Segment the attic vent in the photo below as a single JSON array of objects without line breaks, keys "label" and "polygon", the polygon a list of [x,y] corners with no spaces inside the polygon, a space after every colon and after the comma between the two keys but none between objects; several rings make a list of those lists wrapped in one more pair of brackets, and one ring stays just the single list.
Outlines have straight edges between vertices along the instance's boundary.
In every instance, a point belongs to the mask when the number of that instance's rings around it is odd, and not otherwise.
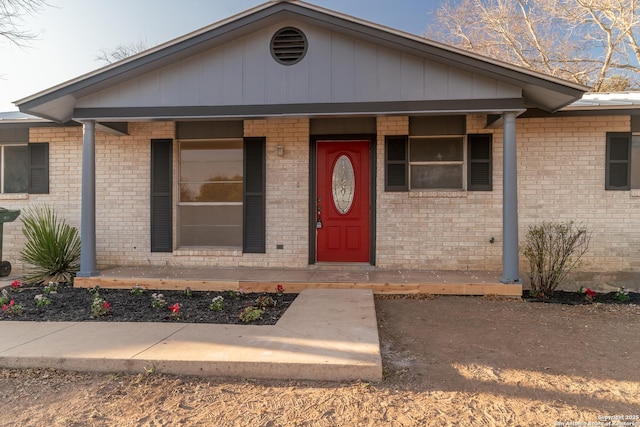
[{"label": "attic vent", "polygon": [[284,65],[292,65],[297,63],[303,59],[307,50],[307,40],[305,34],[296,28],[290,27],[285,27],[275,33],[271,40],[271,54],[276,61]]}]

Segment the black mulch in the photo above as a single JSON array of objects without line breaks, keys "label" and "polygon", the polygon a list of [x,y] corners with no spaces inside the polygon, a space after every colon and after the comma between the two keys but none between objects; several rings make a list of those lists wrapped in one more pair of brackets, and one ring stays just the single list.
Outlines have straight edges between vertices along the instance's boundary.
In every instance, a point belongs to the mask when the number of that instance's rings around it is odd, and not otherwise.
[{"label": "black mulch", "polygon": [[[261,319],[249,322],[253,325],[274,325],[295,299],[298,294],[276,294],[274,285],[274,293],[249,293],[192,291],[190,296],[184,291],[160,291],[146,290],[140,295],[134,295],[130,290],[98,289],[100,297],[111,305],[110,309],[111,313],[97,318],[92,317],[91,307],[94,295],[87,289],[74,288],[70,285],[59,285],[57,292],[46,295],[52,303],[45,307],[36,307],[34,296],[44,293],[41,286],[24,286],[19,292],[6,288],[10,299],[24,307],[22,314],[9,315],[0,307],[0,320],[39,321],[103,321],[126,322],[175,322],[229,324],[247,324],[239,318],[240,311],[251,304],[260,296],[270,296],[277,302],[275,307],[265,309]],[[224,297],[224,309],[220,311],[211,311],[210,306],[213,298],[219,296]],[[167,305],[159,308],[152,307],[153,293],[162,295]],[[179,319],[171,318],[171,311],[169,307],[176,303],[180,304]]]},{"label": "black mulch", "polygon": [[544,299],[536,297],[530,294],[530,291],[524,290],[522,298],[526,301],[531,302],[554,303],[573,305],[579,305],[596,303],[628,305],[631,304],[636,305],[640,305],[640,293],[628,292],[629,300],[627,301],[621,301],[616,298],[618,292],[598,293],[590,299],[586,297],[586,295],[576,292],[564,291],[555,291],[551,298]]}]

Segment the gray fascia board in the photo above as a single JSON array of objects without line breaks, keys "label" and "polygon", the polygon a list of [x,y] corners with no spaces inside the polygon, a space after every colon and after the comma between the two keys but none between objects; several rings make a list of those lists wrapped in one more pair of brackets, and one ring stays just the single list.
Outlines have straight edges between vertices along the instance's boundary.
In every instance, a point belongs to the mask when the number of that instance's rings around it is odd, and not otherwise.
[{"label": "gray fascia board", "polygon": [[418,41],[416,36],[380,26],[353,18],[338,15],[326,10],[296,3],[280,2],[256,11],[240,18],[194,32],[159,46],[153,52],[136,57],[119,65],[111,65],[48,90],[16,102],[21,111],[30,112],[35,107],[65,95],[73,94],[79,96],[87,89],[98,90],[109,85],[111,81],[127,74],[132,78],[168,63],[190,56],[197,52],[239,36],[238,32],[249,33],[255,25],[262,27],[280,20],[278,15],[284,13],[286,18],[297,18],[320,26],[324,23],[330,29],[340,28],[344,32],[395,49],[403,47],[406,52],[463,69],[472,68],[474,72],[494,78],[499,77],[509,83],[521,86],[525,84],[544,87],[564,94],[573,98],[579,98],[588,88],[578,85],[524,70],[517,70],[516,67],[470,53],[456,50],[426,39]]},{"label": "gray fascia board", "polygon": [[254,118],[291,116],[304,117],[322,117],[347,115],[354,116],[362,115],[427,114],[461,114],[476,113],[481,114],[496,113],[500,114],[506,111],[520,112],[525,110],[523,98],[510,98],[508,99],[478,99],[474,100],[432,101],[385,102],[365,103],[286,104],[266,105],[191,106],[175,107],[142,107],[120,108],[79,108],[74,111],[74,120],[162,120],[185,119],[214,118]]},{"label": "gray fascia board", "polygon": [[623,109],[619,108],[609,109],[604,108],[584,109],[570,109],[557,111],[552,113],[543,110],[532,108],[534,109],[528,109],[526,113],[522,114],[519,118],[536,118],[559,117],[573,117],[596,116],[640,116],[640,109]]}]

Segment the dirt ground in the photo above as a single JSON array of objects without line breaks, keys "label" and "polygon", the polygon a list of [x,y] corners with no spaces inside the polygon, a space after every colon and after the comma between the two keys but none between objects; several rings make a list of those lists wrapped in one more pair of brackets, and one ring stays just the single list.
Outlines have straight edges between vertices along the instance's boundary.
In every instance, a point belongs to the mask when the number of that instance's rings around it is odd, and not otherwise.
[{"label": "dirt ground", "polygon": [[155,373],[137,375],[68,373],[43,370],[0,370],[0,425],[5,426],[423,426],[485,426],[640,425],[640,307],[603,305],[571,306],[485,299],[478,297],[439,297],[435,299],[377,299],[376,304],[384,363],[384,380],[380,383],[325,383],[313,382],[240,380],[167,376]]}]

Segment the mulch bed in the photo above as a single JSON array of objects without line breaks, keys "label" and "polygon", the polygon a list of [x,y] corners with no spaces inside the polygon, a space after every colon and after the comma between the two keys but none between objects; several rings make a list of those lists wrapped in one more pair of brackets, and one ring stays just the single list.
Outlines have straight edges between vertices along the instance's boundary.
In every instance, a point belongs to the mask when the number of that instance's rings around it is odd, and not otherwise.
[{"label": "mulch bed", "polygon": [[573,305],[580,305],[598,303],[606,304],[633,305],[640,305],[640,293],[628,292],[629,300],[627,301],[620,301],[616,299],[617,292],[602,293],[598,293],[590,299],[583,294],[577,292],[561,291],[555,291],[551,298],[544,299],[534,297],[528,290],[525,290],[522,297],[525,301],[530,302],[551,303]]},{"label": "mulch bed", "polygon": [[[102,299],[110,304],[110,314],[94,318],[91,309],[93,295],[89,289],[75,288],[71,285],[62,285],[58,287],[57,292],[46,295],[52,303],[45,307],[36,307],[35,296],[43,293],[43,288],[39,286],[25,286],[16,292],[7,286],[8,297],[25,308],[21,314],[9,315],[0,307],[0,320],[37,321],[94,321],[133,322],[167,322],[233,324],[248,324],[239,318],[240,312],[246,307],[253,304],[259,296],[271,296],[276,302],[275,307],[265,309],[260,319],[248,323],[254,325],[274,325],[295,299],[298,294],[254,293],[192,291],[189,296],[186,291],[161,291],[145,290],[139,295],[132,294],[131,290],[113,289],[98,289],[99,294]],[[210,306],[213,298],[219,296],[224,297],[224,307],[222,311],[211,311]],[[153,293],[162,295],[167,304],[163,307],[152,307]],[[176,303],[180,304],[179,319],[172,318],[170,306]]]}]

